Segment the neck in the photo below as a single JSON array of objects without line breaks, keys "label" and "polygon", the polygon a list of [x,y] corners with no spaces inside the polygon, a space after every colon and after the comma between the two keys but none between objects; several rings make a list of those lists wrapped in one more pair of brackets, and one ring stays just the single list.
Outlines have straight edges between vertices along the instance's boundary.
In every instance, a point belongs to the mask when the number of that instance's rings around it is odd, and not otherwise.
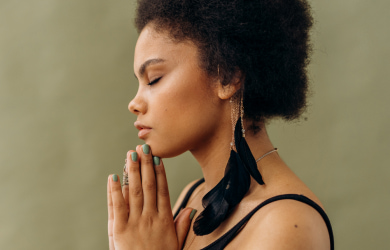
[{"label": "neck", "polygon": [[[205,188],[204,190],[205,194],[218,184],[219,181],[223,178],[225,170],[230,154],[230,146],[232,130],[230,126],[225,126],[220,128],[219,128],[212,138],[202,144],[202,146],[194,150],[191,150],[191,152],[201,166],[205,182]],[[251,131],[246,130],[245,138],[255,159],[257,159],[274,148],[269,138],[264,125],[262,125],[260,131],[255,134]]]}]

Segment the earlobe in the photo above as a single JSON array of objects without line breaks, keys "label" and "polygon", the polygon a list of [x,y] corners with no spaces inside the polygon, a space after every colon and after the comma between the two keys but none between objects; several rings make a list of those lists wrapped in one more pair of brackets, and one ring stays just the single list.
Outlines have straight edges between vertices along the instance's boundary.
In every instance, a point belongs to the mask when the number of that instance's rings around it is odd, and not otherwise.
[{"label": "earlobe", "polygon": [[218,80],[218,97],[223,100],[226,100],[231,98],[241,87],[244,81],[243,82],[242,72],[238,69],[235,70],[234,76],[231,81],[227,85],[223,85],[220,79],[220,72],[219,63],[217,68],[218,72]]},{"label": "earlobe", "polygon": [[236,91],[236,90],[232,84],[231,84],[224,86],[223,85],[219,83],[218,90],[218,97],[221,99],[226,100],[233,96]]},{"label": "earlobe", "polygon": [[223,84],[219,82],[218,85],[218,97],[221,99],[226,100],[231,98],[241,87],[241,82],[239,81],[233,81],[233,82],[227,85],[221,85]]}]

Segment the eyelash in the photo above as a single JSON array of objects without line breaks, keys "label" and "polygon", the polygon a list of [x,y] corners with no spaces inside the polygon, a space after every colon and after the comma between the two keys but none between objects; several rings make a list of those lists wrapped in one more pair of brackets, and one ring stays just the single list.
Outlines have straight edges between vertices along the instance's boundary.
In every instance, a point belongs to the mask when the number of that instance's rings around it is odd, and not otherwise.
[{"label": "eyelash", "polygon": [[149,87],[150,86],[158,82],[162,77],[160,77],[148,83]]}]

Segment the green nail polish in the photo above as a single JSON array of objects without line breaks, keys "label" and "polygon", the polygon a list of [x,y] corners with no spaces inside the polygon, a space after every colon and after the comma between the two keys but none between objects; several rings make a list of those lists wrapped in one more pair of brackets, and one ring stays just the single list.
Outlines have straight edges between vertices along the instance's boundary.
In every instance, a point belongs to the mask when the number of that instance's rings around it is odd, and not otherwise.
[{"label": "green nail polish", "polygon": [[142,146],[144,154],[149,154],[150,150],[150,149],[149,145],[145,144],[143,145]]},{"label": "green nail polish", "polygon": [[118,175],[114,174],[112,177],[114,182],[117,182],[118,180]]},{"label": "green nail polish", "polygon": [[197,211],[196,209],[193,209],[190,214],[189,218],[190,218],[191,221],[195,215]]},{"label": "green nail polish", "polygon": [[138,158],[137,152],[133,152],[132,151],[131,156],[132,161],[136,162]]},{"label": "green nail polish", "polygon": [[154,165],[156,166],[160,165],[160,158],[156,156],[154,156],[153,159]]}]

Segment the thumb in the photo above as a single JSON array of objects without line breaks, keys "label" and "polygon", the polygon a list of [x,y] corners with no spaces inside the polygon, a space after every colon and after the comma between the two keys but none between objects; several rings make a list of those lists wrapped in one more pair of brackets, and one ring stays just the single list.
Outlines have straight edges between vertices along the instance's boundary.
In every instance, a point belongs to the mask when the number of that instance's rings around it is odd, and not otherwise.
[{"label": "thumb", "polygon": [[198,210],[194,209],[188,207],[182,210],[177,217],[175,221],[175,227],[179,245],[179,249],[182,249],[191,224],[191,222],[193,218],[197,211]]}]

